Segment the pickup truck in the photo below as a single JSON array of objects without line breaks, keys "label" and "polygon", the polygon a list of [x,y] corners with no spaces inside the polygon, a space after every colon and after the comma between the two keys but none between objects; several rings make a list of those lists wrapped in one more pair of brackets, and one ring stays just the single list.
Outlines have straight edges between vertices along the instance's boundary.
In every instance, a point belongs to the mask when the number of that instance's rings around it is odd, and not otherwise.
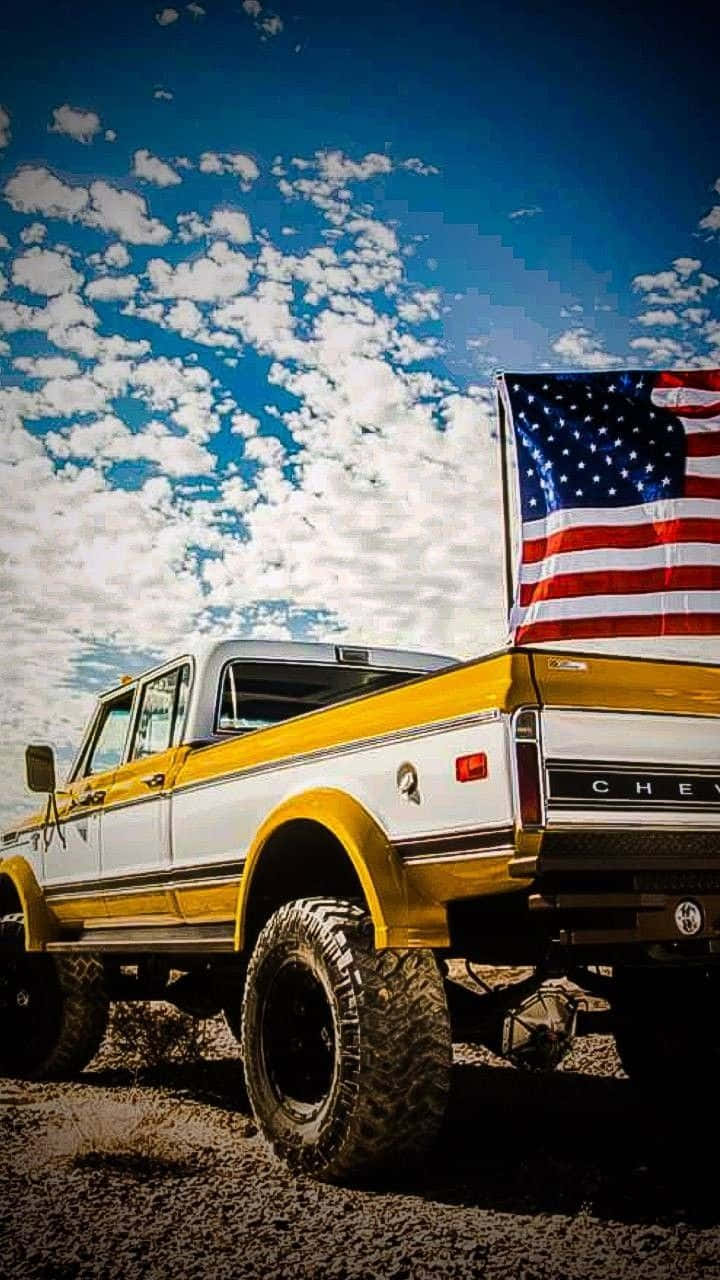
[{"label": "pickup truck", "polygon": [[[463,663],[437,655],[329,644],[249,642],[224,638],[125,681],[100,698],[66,782],[59,788],[51,747],[27,748],[27,785],[47,795],[47,806],[3,834],[0,867],[0,1072],[35,1080],[63,1076],[84,1068],[99,1047],[112,999],[165,1000],[201,1017],[224,1013],[241,1044],[248,1095],[263,1134],[290,1167],[333,1180],[364,1175],[382,1165],[413,1163],[439,1133],[448,1097],[452,1038],[483,1040],[521,1067],[551,1067],[562,1057],[582,1019],[582,991],[606,999],[622,1062],[631,1077],[658,1090],[713,1083],[720,1047],[716,1005],[720,957],[720,666],[516,647]],[[524,968],[532,976],[487,989],[477,966]]]}]

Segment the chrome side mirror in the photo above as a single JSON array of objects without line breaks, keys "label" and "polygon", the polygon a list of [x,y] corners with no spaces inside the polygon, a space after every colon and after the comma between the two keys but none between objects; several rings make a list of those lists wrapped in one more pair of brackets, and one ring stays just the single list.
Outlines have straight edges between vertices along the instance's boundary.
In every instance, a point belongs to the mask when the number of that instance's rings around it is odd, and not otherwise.
[{"label": "chrome side mirror", "polygon": [[45,745],[31,745],[26,748],[26,779],[28,788],[32,791],[46,793],[53,793],[56,788],[56,777],[54,753],[52,747]]}]

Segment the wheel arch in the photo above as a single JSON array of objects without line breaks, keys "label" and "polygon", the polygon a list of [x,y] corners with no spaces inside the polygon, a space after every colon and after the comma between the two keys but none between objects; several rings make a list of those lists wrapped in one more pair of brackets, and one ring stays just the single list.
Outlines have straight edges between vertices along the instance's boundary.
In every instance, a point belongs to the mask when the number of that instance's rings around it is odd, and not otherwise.
[{"label": "wheel arch", "polygon": [[25,927],[25,943],[27,951],[42,951],[47,942],[57,937],[59,932],[57,920],[48,907],[31,865],[22,856],[16,855],[0,861],[0,914],[22,913]]},{"label": "wheel arch", "polygon": [[319,788],[285,800],[261,825],[249,850],[239,891],[234,944],[237,950],[249,949],[263,924],[278,907],[296,898],[317,895],[362,898],[373,920],[376,947],[443,947],[449,944],[445,906],[421,897],[409,883],[403,865],[379,823],[357,799],[334,788]]}]

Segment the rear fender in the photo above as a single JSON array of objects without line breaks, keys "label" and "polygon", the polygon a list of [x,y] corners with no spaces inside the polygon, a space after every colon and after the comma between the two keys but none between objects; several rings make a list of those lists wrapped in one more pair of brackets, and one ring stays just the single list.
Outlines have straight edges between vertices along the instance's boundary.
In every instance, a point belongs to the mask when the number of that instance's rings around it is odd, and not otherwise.
[{"label": "rear fender", "polygon": [[272,813],[258,830],[248,855],[239,893],[234,945],[239,951],[245,947],[248,906],[253,890],[253,880],[269,841],[287,824],[299,819],[313,822],[324,828],[336,838],[352,865],[359,881],[374,925],[377,948],[442,947],[450,945],[446,912],[441,904],[422,897],[408,882],[404,867],[382,829],[372,816],[357,800],[343,792],[330,788],[318,788],[287,800]]}]

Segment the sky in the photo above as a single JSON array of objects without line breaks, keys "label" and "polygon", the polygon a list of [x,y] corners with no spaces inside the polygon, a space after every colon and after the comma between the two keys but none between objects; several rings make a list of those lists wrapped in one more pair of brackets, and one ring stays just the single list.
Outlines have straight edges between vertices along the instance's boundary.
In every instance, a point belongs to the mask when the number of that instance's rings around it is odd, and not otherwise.
[{"label": "sky", "polygon": [[68,761],[97,691],[206,635],[354,640],[470,656],[498,646],[505,638],[497,445],[492,389],[495,370],[697,367],[720,365],[720,195],[714,29],[677,7],[482,2],[332,4],[215,0],[173,5],[39,1],[0,13],[0,544],[4,619],[0,810],[9,816],[26,806],[22,754],[27,741],[51,741]]}]

